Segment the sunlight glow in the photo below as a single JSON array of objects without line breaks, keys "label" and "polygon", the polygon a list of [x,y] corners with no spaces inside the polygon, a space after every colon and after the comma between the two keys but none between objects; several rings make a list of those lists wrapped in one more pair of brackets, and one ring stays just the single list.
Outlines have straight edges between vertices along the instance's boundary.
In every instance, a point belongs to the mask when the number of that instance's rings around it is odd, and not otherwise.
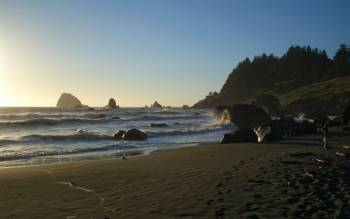
[{"label": "sunlight glow", "polygon": [[8,66],[8,61],[3,51],[5,50],[0,50],[0,107],[5,106],[11,106],[15,104],[15,101],[10,98],[9,98],[7,90],[8,77],[7,77],[9,69]]}]

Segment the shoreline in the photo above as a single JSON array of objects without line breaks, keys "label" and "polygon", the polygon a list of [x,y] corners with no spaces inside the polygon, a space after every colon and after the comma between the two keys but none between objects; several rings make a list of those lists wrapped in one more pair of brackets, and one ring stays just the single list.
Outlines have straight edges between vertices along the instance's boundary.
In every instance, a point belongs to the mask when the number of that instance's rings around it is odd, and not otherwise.
[{"label": "shoreline", "polygon": [[10,168],[38,166],[47,165],[63,164],[67,163],[84,162],[92,161],[115,160],[121,160],[125,156],[126,159],[134,159],[132,158],[147,156],[164,151],[182,149],[180,148],[194,147],[211,144],[220,144],[218,143],[211,143],[197,143],[185,144],[171,147],[167,148],[149,149],[145,150],[133,150],[121,152],[117,152],[106,155],[87,156],[83,157],[75,156],[70,157],[68,156],[58,157],[54,157],[58,155],[54,155],[45,157],[35,157],[27,159],[12,160],[2,161],[0,163],[0,170],[4,168]]},{"label": "shoreline", "polygon": [[341,148],[350,144],[350,135],[331,130],[330,144],[333,148],[326,150],[322,149],[321,135],[312,135],[296,137],[292,139],[264,144],[241,143],[237,144],[202,144],[198,146],[157,151],[147,156],[134,157],[130,159],[91,160],[68,163],[8,168],[0,168],[0,188],[2,192],[0,211],[0,218],[188,218],[265,217],[320,217],[349,216],[350,192],[348,170],[344,169],[350,149]]}]

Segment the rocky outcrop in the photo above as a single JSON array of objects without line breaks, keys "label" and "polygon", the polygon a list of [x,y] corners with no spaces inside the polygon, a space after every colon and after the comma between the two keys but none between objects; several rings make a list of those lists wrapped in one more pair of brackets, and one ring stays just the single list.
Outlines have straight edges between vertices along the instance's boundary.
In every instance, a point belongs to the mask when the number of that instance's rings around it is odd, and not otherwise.
[{"label": "rocky outcrop", "polygon": [[143,132],[137,129],[130,129],[132,130],[128,130],[123,136],[123,140],[143,140],[147,139],[147,137],[146,133]]},{"label": "rocky outcrop", "polygon": [[187,105],[183,105],[182,108],[185,109],[189,109],[191,108]]},{"label": "rocky outcrop", "polygon": [[261,95],[257,97],[251,102],[251,103],[256,106],[257,106],[266,110],[270,116],[279,116],[281,111],[281,106],[280,102],[278,98],[272,95]]},{"label": "rocky outcrop", "polygon": [[344,109],[342,116],[342,121],[344,126],[350,126],[350,102]]},{"label": "rocky outcrop", "polygon": [[151,106],[151,108],[162,108],[162,105],[157,102],[156,100]]},{"label": "rocky outcrop", "polygon": [[70,108],[83,107],[83,106],[80,100],[71,94],[69,93],[62,93],[60,97],[57,102],[56,107],[63,108]]},{"label": "rocky outcrop", "polygon": [[126,141],[135,140],[143,140],[147,139],[147,134],[137,129],[131,129],[127,131],[124,130],[120,130],[116,133],[114,134],[113,138],[116,140],[128,140]]},{"label": "rocky outcrop", "polygon": [[224,134],[223,138],[220,143],[222,144],[233,143],[252,142],[257,142],[257,137],[253,131],[252,129],[242,129],[237,131],[233,133],[228,133]]},{"label": "rocky outcrop", "polygon": [[115,134],[114,135],[114,139],[117,140],[122,140],[124,135],[126,132],[125,130],[120,130]]},{"label": "rocky outcrop", "polygon": [[115,109],[118,108],[118,107],[114,98],[110,98],[108,103],[107,107],[111,109]]},{"label": "rocky outcrop", "polygon": [[226,113],[226,116],[228,116],[231,122],[235,124],[240,129],[252,129],[268,123],[272,120],[271,119],[267,113],[262,109],[253,105],[247,104],[236,104],[236,105],[225,107],[220,107],[216,109],[217,113]]}]

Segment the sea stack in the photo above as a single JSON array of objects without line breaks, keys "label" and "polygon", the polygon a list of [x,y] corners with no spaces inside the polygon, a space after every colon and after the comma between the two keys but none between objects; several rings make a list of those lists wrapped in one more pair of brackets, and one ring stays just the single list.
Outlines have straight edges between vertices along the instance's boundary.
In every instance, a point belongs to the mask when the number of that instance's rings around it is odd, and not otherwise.
[{"label": "sea stack", "polygon": [[156,100],[151,106],[151,108],[162,108],[162,105],[157,102]]},{"label": "sea stack", "polygon": [[115,109],[118,108],[118,107],[114,98],[110,98],[108,103],[107,107],[111,109]]},{"label": "sea stack", "polygon": [[63,108],[72,108],[83,107],[83,106],[80,100],[71,94],[69,93],[62,93],[60,97],[57,102],[56,107]]}]

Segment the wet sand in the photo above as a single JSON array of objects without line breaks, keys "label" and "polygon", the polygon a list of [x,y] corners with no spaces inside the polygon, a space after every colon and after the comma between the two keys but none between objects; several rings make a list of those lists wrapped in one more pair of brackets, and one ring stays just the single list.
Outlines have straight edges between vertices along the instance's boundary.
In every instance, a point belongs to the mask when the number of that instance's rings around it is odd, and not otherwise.
[{"label": "wet sand", "polygon": [[229,144],[225,145],[211,144],[158,152],[150,155],[123,160],[108,160],[82,161],[70,163],[0,169],[0,218],[154,218],[324,218],[346,218],[350,216],[350,163],[343,161],[350,160],[350,148],[343,148],[343,145],[350,145],[350,136],[339,131],[331,130],[330,149],[326,150],[322,149],[321,135],[310,135],[268,144]]}]

